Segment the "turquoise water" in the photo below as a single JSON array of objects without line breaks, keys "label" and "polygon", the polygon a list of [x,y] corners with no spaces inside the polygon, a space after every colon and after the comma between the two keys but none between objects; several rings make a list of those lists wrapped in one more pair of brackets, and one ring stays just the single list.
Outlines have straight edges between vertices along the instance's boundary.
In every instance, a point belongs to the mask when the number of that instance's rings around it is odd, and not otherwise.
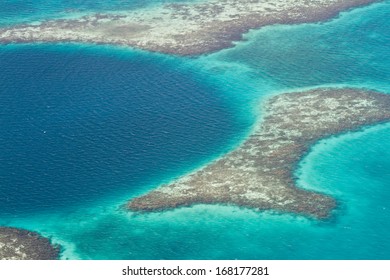
[{"label": "turquoise water", "polygon": [[337,19],[326,23],[295,25],[291,26],[281,25],[267,27],[259,31],[253,31],[244,36],[247,42],[241,43],[235,48],[222,51],[212,56],[216,60],[243,66],[251,70],[252,75],[259,79],[273,84],[274,88],[286,89],[332,85],[346,85],[372,88],[383,91],[390,91],[389,82],[389,72],[390,58],[389,54],[390,28],[389,14],[390,6],[389,1],[361,9],[356,9],[342,15]]},{"label": "turquoise water", "polygon": [[3,0],[0,5],[0,25],[9,25],[19,23],[38,21],[44,20],[50,18],[68,17],[76,13],[91,13],[112,11],[138,9],[158,5],[170,3],[191,2],[197,2],[200,0],[114,0],[106,1],[84,0],[52,0],[48,1],[40,0]]},{"label": "turquoise water", "polygon": [[[196,59],[178,58],[114,48],[67,45],[57,46],[1,47],[0,62],[5,70],[0,73],[2,105],[11,106],[6,115],[3,108],[1,118],[11,128],[12,113],[22,115],[26,111],[16,105],[23,101],[24,106],[41,106],[34,120],[18,120],[18,125],[30,125],[42,133],[44,124],[54,129],[63,118],[73,120],[69,135],[80,132],[93,151],[78,154],[79,147],[72,142],[65,142],[75,163],[88,168],[90,173],[78,172],[67,175],[79,175],[69,182],[48,173],[52,185],[42,178],[42,187],[30,198],[39,200],[48,189],[55,194],[60,186],[60,199],[50,199],[49,205],[26,205],[15,197],[0,206],[10,213],[0,216],[1,224],[22,227],[38,231],[64,246],[63,258],[100,259],[389,259],[390,202],[390,126],[382,125],[320,141],[302,161],[297,172],[299,186],[332,194],[341,204],[331,220],[321,222],[294,215],[255,211],[233,207],[200,205],[161,213],[139,214],[125,212],[120,208],[126,200],[205,163],[230,149],[249,133],[255,117],[262,116],[257,105],[262,98],[280,92],[326,85],[336,87],[352,86],[374,89],[389,94],[390,52],[390,1],[345,13],[338,18],[326,23],[291,26],[274,26],[251,32],[236,47]],[[4,192],[12,188],[12,171],[25,176],[24,170],[35,170],[35,164],[42,154],[42,148],[27,154],[19,146],[13,152],[6,150],[26,168],[21,171],[10,163],[2,165],[1,171],[10,170]],[[153,152],[147,156],[141,153],[135,162],[125,156],[119,157],[128,145],[141,151],[145,144]],[[50,139],[59,145],[48,146],[44,140],[33,144],[57,148],[62,142],[52,135]],[[117,171],[107,175],[100,172],[108,166],[118,165]],[[44,108],[52,101],[58,110],[47,112]],[[163,138],[167,129],[180,138]],[[144,120],[135,119],[134,111],[147,116]],[[29,155],[37,157],[29,165],[25,160]],[[22,76],[26,83],[10,83]],[[134,135],[128,134],[127,125],[137,131]],[[24,182],[26,189],[35,172],[31,172],[29,180]],[[160,117],[176,112],[164,122]],[[111,121],[105,126],[101,113]],[[94,181],[82,176],[96,174]],[[161,102],[165,102],[167,110],[158,107]],[[85,79],[91,79],[82,87],[78,87]],[[36,83],[38,77],[51,77]],[[12,132],[3,129],[2,136]],[[72,68],[80,71],[72,76]],[[24,96],[14,99],[16,92]],[[76,197],[80,191],[85,197]],[[78,179],[85,181],[77,185]],[[36,122],[40,117],[44,122]]]}]

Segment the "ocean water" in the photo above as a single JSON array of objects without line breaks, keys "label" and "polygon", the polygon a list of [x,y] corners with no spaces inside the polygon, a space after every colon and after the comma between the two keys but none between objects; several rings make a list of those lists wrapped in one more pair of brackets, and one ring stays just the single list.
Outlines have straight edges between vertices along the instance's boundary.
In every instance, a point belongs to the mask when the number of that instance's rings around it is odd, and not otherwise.
[{"label": "ocean water", "polygon": [[11,25],[17,23],[40,21],[47,19],[66,17],[70,16],[76,13],[80,14],[85,13],[108,12],[112,11],[138,9],[152,6],[173,3],[188,2],[198,2],[202,0],[115,0],[105,1],[83,0],[52,0],[48,1],[38,0],[3,0],[0,5],[0,25]]},{"label": "ocean water", "polygon": [[270,84],[277,90],[288,91],[295,88],[323,86],[344,86],[367,87],[386,92],[390,91],[389,82],[389,72],[390,58],[389,54],[390,28],[390,22],[388,18],[390,5],[388,0],[381,3],[343,13],[339,17],[328,22],[296,25],[280,25],[270,26],[257,31],[252,31],[245,35],[246,42],[237,44],[236,48],[223,50],[211,56],[217,60],[227,64],[231,63],[249,69],[255,78]]},{"label": "ocean water", "polygon": [[121,55],[119,49],[116,56],[110,56],[107,52],[74,46],[55,47],[51,46],[10,46],[0,50],[0,67],[2,71],[0,78],[0,108],[1,112],[0,139],[1,152],[0,173],[1,187],[0,210],[3,215],[13,215],[41,211],[54,211],[78,204],[84,204],[99,197],[121,192],[125,189],[135,189],[177,173],[177,169],[186,168],[208,158],[210,153],[222,153],[238,132],[245,127],[236,115],[236,109],[223,97],[223,92],[194,72],[182,68],[179,61],[139,54]]},{"label": "ocean water", "polygon": [[0,47],[0,142],[1,224],[36,230],[64,246],[62,258],[79,259],[389,259],[390,202],[390,125],[380,125],[320,141],[303,159],[296,173],[298,186],[334,195],[340,205],[330,220],[318,221],[299,216],[214,205],[200,205],[158,213],[140,214],[123,211],[121,207],[127,200],[204,164],[238,145],[250,131],[255,119],[262,116],[258,104],[263,98],[277,93],[321,86],[369,88],[390,94],[390,30],[389,25],[390,1],[344,13],[338,18],[325,23],[290,26],[274,26],[251,32],[233,48],[195,59],[173,57],[117,48],[79,45],[37,45]]}]

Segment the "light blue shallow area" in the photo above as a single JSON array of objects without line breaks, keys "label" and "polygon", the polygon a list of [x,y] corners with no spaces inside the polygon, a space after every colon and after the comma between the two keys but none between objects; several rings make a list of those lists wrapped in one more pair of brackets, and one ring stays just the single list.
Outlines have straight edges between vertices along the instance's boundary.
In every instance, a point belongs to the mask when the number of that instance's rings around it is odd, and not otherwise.
[{"label": "light blue shallow area", "polygon": [[[124,83],[113,96],[123,96],[123,87],[150,86],[148,73],[170,73],[166,89],[172,89],[172,83],[179,81],[175,86],[180,88],[171,99],[162,99],[178,108],[187,104],[172,120],[182,128],[183,142],[172,142],[171,150],[157,149],[149,158],[149,172],[153,170],[153,160],[168,155],[173,158],[169,171],[156,166],[154,170],[162,172],[140,173],[138,184],[126,177],[126,157],[122,163],[125,169],[118,169],[123,178],[111,184],[111,190],[105,185],[90,200],[74,199],[63,190],[61,207],[56,207],[55,200],[48,211],[37,202],[38,208],[22,214],[23,205],[13,210],[20,213],[0,216],[0,224],[18,226],[38,231],[65,246],[63,258],[102,259],[390,259],[388,235],[390,228],[389,198],[390,176],[390,130],[387,124],[321,141],[303,160],[297,172],[299,186],[333,195],[340,204],[332,219],[327,221],[317,221],[291,215],[272,213],[262,213],[235,207],[202,205],[159,213],[147,214],[127,213],[120,208],[127,199],[200,165],[237,145],[250,130],[254,117],[262,115],[257,105],[261,99],[276,93],[320,86],[342,87],[347,86],[362,87],[390,93],[389,77],[390,69],[390,28],[389,24],[390,2],[383,3],[345,13],[339,18],[326,23],[291,26],[274,26],[251,32],[245,42],[238,43],[236,47],[193,60],[174,58],[146,53],[107,48],[95,48],[75,46],[9,47],[0,49],[4,59],[11,54],[18,55],[21,62],[24,52],[58,59],[51,66],[62,74],[56,80],[61,83],[65,74],[72,75],[69,65],[96,65],[102,85],[111,81],[111,74]],[[203,148],[203,152],[193,151],[186,144],[186,121],[195,124],[200,110],[206,122],[219,123],[206,128],[206,134],[194,128],[190,136],[203,141],[197,148]],[[94,106],[103,111],[115,111],[111,99],[100,95],[104,94],[99,86],[94,93],[106,103],[87,103],[72,110],[91,116]],[[148,105],[153,101],[135,96],[126,101],[130,106],[132,98]],[[155,80],[156,88],[148,88],[155,96],[164,95]],[[10,62],[8,70],[20,75],[20,68]],[[66,106],[69,99],[57,93],[58,97]],[[158,138],[148,143],[152,145],[165,142]],[[55,75],[49,71],[35,74],[40,76]],[[47,100],[36,97],[35,102],[44,104]],[[74,196],[82,185],[75,184]],[[146,110],[133,104],[144,115]],[[99,189],[91,182],[90,190]],[[136,95],[145,94],[140,87]],[[112,104],[107,107],[99,108],[100,104]],[[24,69],[24,77],[32,71]],[[126,104],[118,104],[125,112]],[[90,94],[91,83],[85,92]],[[117,139],[123,139],[124,134],[119,134]],[[186,161],[176,155],[185,155]],[[177,92],[184,96],[176,99]],[[215,131],[219,131],[218,138],[214,137]],[[167,128],[173,123],[165,122]],[[153,134],[145,132],[147,138]],[[9,88],[16,91],[10,83]]]},{"label": "light blue shallow area", "polygon": [[253,31],[246,35],[247,42],[239,43],[236,48],[225,50],[213,55],[217,60],[243,65],[252,70],[252,74],[258,78],[286,89],[328,85],[343,84],[373,88],[384,91],[390,91],[389,80],[389,73],[390,57],[389,53],[390,29],[389,15],[390,11],[390,2],[386,1],[378,4],[344,13],[337,19],[327,23],[295,25],[290,26],[282,25],[266,27],[259,31]]},{"label": "light blue shallow area", "polygon": [[107,1],[85,0],[13,0],[2,0],[0,6],[0,25],[9,25],[17,23],[22,23],[26,22],[39,21],[52,18],[67,17],[77,13],[81,14],[86,13],[94,13],[127,10],[138,9],[158,5],[184,2],[188,3],[200,1],[198,0],[113,0]]}]

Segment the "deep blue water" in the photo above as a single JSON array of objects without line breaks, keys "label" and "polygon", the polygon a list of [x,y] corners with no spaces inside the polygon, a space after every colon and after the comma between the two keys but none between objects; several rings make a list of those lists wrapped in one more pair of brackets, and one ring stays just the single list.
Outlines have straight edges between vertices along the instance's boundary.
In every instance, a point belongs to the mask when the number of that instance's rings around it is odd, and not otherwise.
[{"label": "deep blue water", "polygon": [[2,215],[55,210],[128,189],[139,187],[186,168],[216,152],[221,152],[241,127],[233,112],[233,107],[222,98],[222,93],[216,87],[200,81],[200,77],[188,70],[181,70],[178,62],[149,57],[139,54],[126,57],[104,55],[75,47],[62,48],[25,46],[2,48],[0,54],[0,179],[0,211]]},{"label": "deep blue water", "polygon": [[[201,205],[159,213],[137,214],[126,212],[120,208],[126,200],[201,165],[231,148],[249,132],[253,118],[262,115],[258,105],[262,98],[280,92],[319,86],[356,86],[390,93],[390,28],[389,23],[390,1],[345,13],[328,23],[268,27],[248,34],[245,42],[238,43],[236,47],[196,59],[178,58],[107,47],[67,46],[12,46],[0,48],[0,190],[0,224],[36,230],[64,246],[63,258],[100,259],[390,259],[390,243],[387,238],[390,227],[390,154],[389,125],[377,126],[361,132],[348,134],[321,141],[302,161],[296,173],[300,187],[318,190],[335,196],[340,205],[331,220],[323,222],[293,215],[254,211],[234,207]],[[114,1],[101,10],[118,8],[119,2]],[[82,10],[95,9],[84,5],[92,2],[79,3]],[[51,7],[57,0],[35,8]],[[10,11],[11,21],[18,17]],[[36,12],[38,18],[46,13]]]}]

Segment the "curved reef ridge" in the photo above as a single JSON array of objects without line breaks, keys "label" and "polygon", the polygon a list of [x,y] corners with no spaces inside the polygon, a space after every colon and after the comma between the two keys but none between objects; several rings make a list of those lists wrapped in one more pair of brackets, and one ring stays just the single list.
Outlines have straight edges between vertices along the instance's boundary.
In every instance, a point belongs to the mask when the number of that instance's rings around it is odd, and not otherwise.
[{"label": "curved reef ridge", "polygon": [[53,260],[59,258],[60,250],[59,246],[51,244],[50,240],[41,236],[37,233],[21,229],[6,227],[0,227],[0,260]]},{"label": "curved reef ridge", "polygon": [[146,50],[181,55],[198,55],[223,49],[232,46],[234,41],[242,40],[242,35],[249,30],[272,24],[291,24],[322,21],[333,17],[342,11],[380,1],[374,0],[217,0],[207,2],[191,4],[169,4],[157,7],[117,13],[88,15],[73,19],[62,19],[45,21],[39,24],[26,24],[0,29],[0,43],[57,42],[80,42],[122,45],[134,47]]},{"label": "curved reef ridge", "polygon": [[265,103],[265,117],[257,126],[250,138],[237,149],[200,170],[185,176],[170,184],[164,185],[143,196],[134,199],[127,204],[128,209],[135,211],[153,211],[197,204],[230,204],[264,210],[275,210],[281,212],[288,212],[305,215],[317,218],[327,218],[336,204],[334,199],[326,195],[295,187],[294,171],[302,156],[306,154],[311,146],[319,140],[329,136],[359,129],[364,126],[382,122],[390,121],[390,95],[354,89],[331,89],[324,88],[301,92],[283,94],[272,98]]}]

